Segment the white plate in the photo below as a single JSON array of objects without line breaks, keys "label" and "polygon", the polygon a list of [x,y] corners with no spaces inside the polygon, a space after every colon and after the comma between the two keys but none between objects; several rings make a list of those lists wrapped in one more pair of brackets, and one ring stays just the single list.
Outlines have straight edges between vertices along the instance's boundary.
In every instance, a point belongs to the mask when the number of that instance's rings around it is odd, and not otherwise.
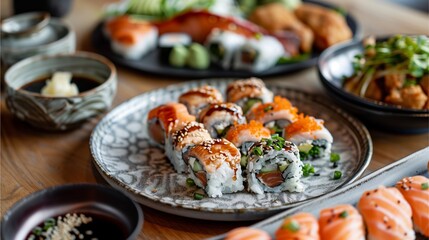
[{"label": "white plate", "polygon": [[[377,188],[381,185],[388,186],[393,186],[400,180],[406,177],[418,175],[423,175],[428,176],[427,166],[429,153],[429,147],[428,147],[382,168],[343,188],[335,191],[322,197],[317,200],[283,212],[270,218],[253,225],[251,227],[264,230],[274,237],[275,231],[279,228],[286,217],[301,212],[307,212],[312,214],[317,217],[322,209],[331,207],[340,204],[351,204],[356,205],[364,191]],[[224,238],[225,234],[211,238],[211,240],[222,239]],[[416,239],[426,239],[419,234],[418,234]]]},{"label": "white plate", "polygon": [[[224,92],[228,81],[220,79],[201,80],[168,87],[145,93],[122,104],[108,114],[96,127],[91,137],[90,146],[96,167],[104,178],[114,187],[127,191],[134,200],[153,208],[173,214],[200,219],[230,221],[262,219],[287,208],[293,207],[315,198],[353,181],[360,176],[368,165],[372,154],[372,143],[369,133],[362,124],[328,102],[322,97],[312,95],[299,91],[277,86],[268,86],[275,94],[286,97],[304,113],[312,115],[325,120],[325,124],[334,137],[333,151],[341,154],[341,161],[336,169],[331,168],[329,161],[315,161],[311,162],[321,175],[303,178],[303,182],[308,186],[304,193],[269,193],[260,195],[244,192],[232,194],[227,194],[220,198],[205,198],[201,200],[193,200],[194,188],[187,188],[185,183],[186,175],[176,173],[164,155],[163,150],[150,145],[148,139],[146,118],[149,110],[165,102],[176,101],[180,94],[194,87],[204,85],[210,85]],[[329,175],[335,170],[341,170],[344,176],[339,180],[332,180]]]}]

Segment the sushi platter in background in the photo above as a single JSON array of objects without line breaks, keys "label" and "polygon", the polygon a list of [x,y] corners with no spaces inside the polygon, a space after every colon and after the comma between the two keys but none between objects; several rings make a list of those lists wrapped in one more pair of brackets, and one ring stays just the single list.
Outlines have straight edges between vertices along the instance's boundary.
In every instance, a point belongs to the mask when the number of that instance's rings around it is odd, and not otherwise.
[{"label": "sushi platter in background", "polygon": [[[136,200],[143,204],[174,214],[195,218],[232,221],[258,219],[269,216],[282,209],[296,206],[353,181],[360,176],[368,165],[372,154],[371,138],[365,128],[340,110],[327,105],[313,96],[294,90],[279,87],[267,89],[260,79],[252,78],[234,81],[201,80],[146,93],[139,96],[114,110],[97,126],[91,138],[91,148],[97,168],[109,183],[115,187],[129,191]],[[193,214],[193,210],[200,210],[199,214]],[[141,121],[142,117],[148,121]]]},{"label": "sushi platter in background", "polygon": [[108,57],[116,63],[154,74],[197,78],[267,76],[290,72],[313,66],[322,50],[339,42],[360,38],[360,30],[357,23],[351,16],[328,4],[312,1],[281,0],[275,1],[164,1],[134,0],[108,6],[106,17],[93,32],[93,44],[96,51]]},{"label": "sushi platter in background", "polygon": [[429,236],[429,181],[428,177],[429,165],[427,157],[429,153],[429,148],[425,148],[401,160],[386,166],[354,183],[320,198],[317,202],[311,202],[279,214],[249,227],[243,227],[235,229],[223,235],[212,238],[210,240],[223,239],[227,240],[234,239],[246,239],[246,236],[252,236],[258,239],[308,239],[312,240],[323,239],[366,239],[392,239],[405,240],[410,239],[427,240]]}]

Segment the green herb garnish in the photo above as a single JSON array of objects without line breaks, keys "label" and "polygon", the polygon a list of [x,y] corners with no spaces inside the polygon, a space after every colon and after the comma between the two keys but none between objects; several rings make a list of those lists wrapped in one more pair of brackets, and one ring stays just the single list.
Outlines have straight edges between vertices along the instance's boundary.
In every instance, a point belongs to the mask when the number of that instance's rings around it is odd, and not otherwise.
[{"label": "green herb garnish", "polygon": [[263,112],[269,112],[267,111],[273,110],[273,106],[271,105],[266,106],[263,110],[265,111]]},{"label": "green herb garnish", "polygon": [[40,236],[42,234],[43,230],[41,227],[35,227],[32,232],[34,234],[37,236]]},{"label": "green herb garnish", "polygon": [[342,176],[342,172],[337,170],[335,171],[334,172],[333,179],[336,180],[340,179]]},{"label": "green herb garnish", "polygon": [[422,183],[421,185],[421,189],[424,190],[425,190],[429,189],[429,184],[427,181],[426,183]]},{"label": "green herb garnish", "polygon": [[309,159],[308,158],[308,153],[303,152],[299,152],[301,162],[302,161]]},{"label": "green herb garnish", "polygon": [[306,53],[291,57],[289,56],[284,56],[280,57],[277,63],[278,64],[282,64],[293,63],[300,62],[306,60],[310,58],[310,54],[309,53]]},{"label": "green herb garnish", "polygon": [[195,186],[195,183],[193,179],[189,178],[186,179],[186,184],[188,187],[192,187]]},{"label": "green herb garnish", "polygon": [[344,218],[348,217],[348,213],[345,209],[345,211],[341,212],[339,216],[342,218]]},{"label": "green herb garnish", "polygon": [[330,158],[330,162],[335,163],[339,161],[340,159],[340,155],[336,153],[331,153]]},{"label": "green herb garnish", "polygon": [[309,155],[315,158],[319,156],[320,154],[320,147],[316,146],[313,145],[313,146],[308,153],[308,155]]},{"label": "green herb garnish", "polygon": [[196,192],[194,194],[194,199],[197,200],[202,200],[204,197],[204,195]]},{"label": "green herb garnish", "polygon": [[283,229],[286,229],[291,231],[292,232],[296,232],[300,230],[300,226],[299,223],[294,220],[293,220],[287,224],[283,226]]},{"label": "green herb garnish", "polygon": [[310,176],[310,175],[315,173],[314,165],[313,167],[311,164],[307,163],[305,163],[302,168],[304,178],[305,177]]},{"label": "green herb garnish", "polygon": [[257,156],[262,156],[263,155],[263,151],[261,147],[257,146],[256,148],[255,146],[253,150],[252,150],[254,154],[259,155]]}]

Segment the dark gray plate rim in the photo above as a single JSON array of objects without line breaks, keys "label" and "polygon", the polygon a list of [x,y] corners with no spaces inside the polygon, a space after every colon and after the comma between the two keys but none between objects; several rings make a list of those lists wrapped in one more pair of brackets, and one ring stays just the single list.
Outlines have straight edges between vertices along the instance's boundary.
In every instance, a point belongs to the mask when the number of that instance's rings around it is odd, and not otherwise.
[{"label": "dark gray plate rim", "polygon": [[[133,102],[137,101],[141,98],[156,91],[170,91],[181,88],[186,85],[192,83],[201,82],[198,80],[182,83],[146,92],[130,99],[122,103],[110,112],[97,124],[92,133],[90,139],[90,150],[93,157],[93,162],[96,168],[102,176],[109,184],[115,188],[128,191],[133,199],[149,207],[173,214],[194,218],[227,221],[231,221],[254,220],[261,219],[261,215],[254,215],[251,213],[263,213],[269,211],[273,213],[289,208],[297,206],[325,195],[325,194],[315,197],[285,205],[267,208],[266,207],[247,209],[214,209],[202,207],[198,209],[191,208],[184,205],[172,205],[168,203],[153,200],[139,193],[110,174],[106,172],[100,164],[101,159],[98,159],[96,152],[95,154],[96,144],[94,141],[96,133],[105,125],[113,122],[125,114],[122,109],[127,109],[127,112],[133,111]],[[366,152],[364,152],[358,168],[353,175],[349,177],[347,181],[337,187],[337,189],[358,179],[363,173],[368,166],[372,157],[373,149],[371,137],[365,126],[360,122],[339,108],[325,102],[326,100],[321,96],[307,93],[303,91],[274,84],[268,84],[267,87],[279,88],[283,88],[306,96],[306,98],[318,103],[342,116],[346,120],[353,125],[354,137],[360,139],[365,145]],[[231,81],[231,79],[207,79],[208,85],[210,81]],[[231,215],[228,217],[225,215]]]},{"label": "dark gray plate rim", "polygon": [[[273,76],[298,71],[317,65],[317,60],[321,53],[321,51],[315,50],[311,53],[311,57],[308,59],[300,62],[278,65],[271,68],[263,72],[255,73],[244,71],[224,70],[216,66],[210,66],[210,68],[206,70],[197,70],[186,68],[175,68],[161,63],[159,59],[159,51],[158,49],[149,53],[141,59],[137,60],[129,60],[113,52],[110,47],[109,40],[103,35],[103,20],[94,29],[91,37],[92,45],[96,52],[105,56],[117,64],[137,70],[151,74],[162,76],[180,78],[190,78],[194,79],[211,78],[235,78],[256,76],[257,77],[262,77]],[[357,40],[362,38],[362,29],[354,17],[347,11],[345,17],[348,25],[353,33],[353,39]],[[311,3],[335,10],[340,8],[337,6],[323,2],[311,0],[304,0],[304,2]]]}]

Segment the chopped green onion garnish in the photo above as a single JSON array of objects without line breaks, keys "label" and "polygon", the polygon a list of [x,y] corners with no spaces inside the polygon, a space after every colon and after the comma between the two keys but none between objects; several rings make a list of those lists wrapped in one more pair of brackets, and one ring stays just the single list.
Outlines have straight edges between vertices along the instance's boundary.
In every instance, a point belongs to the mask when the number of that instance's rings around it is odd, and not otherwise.
[{"label": "chopped green onion garnish", "polygon": [[341,178],[342,176],[342,172],[337,170],[335,171],[334,172],[333,180],[334,178],[336,180]]},{"label": "chopped green onion garnish", "polygon": [[194,194],[194,199],[197,200],[202,200],[204,197],[204,195],[196,192]]},{"label": "chopped green onion garnish", "polygon": [[301,161],[306,160],[308,158],[308,154],[304,152],[299,152],[300,158]]},{"label": "chopped green onion garnish", "polygon": [[189,178],[187,178],[186,181],[186,185],[189,187],[195,186],[195,183],[193,179]]},{"label": "chopped green onion garnish", "polygon": [[345,211],[341,212],[339,216],[342,218],[344,218],[348,217],[348,213],[345,209]]},{"label": "chopped green onion garnish", "polygon": [[311,164],[307,163],[305,163],[302,168],[304,178],[305,177],[306,177],[310,175],[311,174],[315,173],[315,169],[314,168]]},{"label": "chopped green onion garnish", "polygon": [[296,232],[300,230],[300,227],[299,223],[294,220],[293,220],[284,226],[282,227],[284,228],[291,231],[292,232]]},{"label": "chopped green onion garnish", "polygon": [[42,234],[43,230],[43,229],[39,227],[35,227],[32,232],[37,236],[40,236]]},{"label": "chopped green onion garnish", "polygon": [[331,153],[330,158],[330,162],[333,162],[334,163],[339,161],[340,159],[340,155],[336,153]]},{"label": "chopped green onion garnish", "polygon": [[263,151],[261,147],[256,147],[253,149],[253,153],[259,156],[262,156],[263,155]]},{"label": "chopped green onion garnish", "polygon": [[424,190],[425,190],[429,189],[429,184],[427,181],[426,183],[422,183],[421,185],[421,189]]},{"label": "chopped green onion garnish", "polygon": [[313,146],[308,153],[310,156],[314,157],[318,157],[320,154],[320,147],[316,146]]},{"label": "chopped green onion garnish", "polygon": [[264,112],[267,112],[273,109],[273,106],[269,105],[268,106],[264,108]]}]

